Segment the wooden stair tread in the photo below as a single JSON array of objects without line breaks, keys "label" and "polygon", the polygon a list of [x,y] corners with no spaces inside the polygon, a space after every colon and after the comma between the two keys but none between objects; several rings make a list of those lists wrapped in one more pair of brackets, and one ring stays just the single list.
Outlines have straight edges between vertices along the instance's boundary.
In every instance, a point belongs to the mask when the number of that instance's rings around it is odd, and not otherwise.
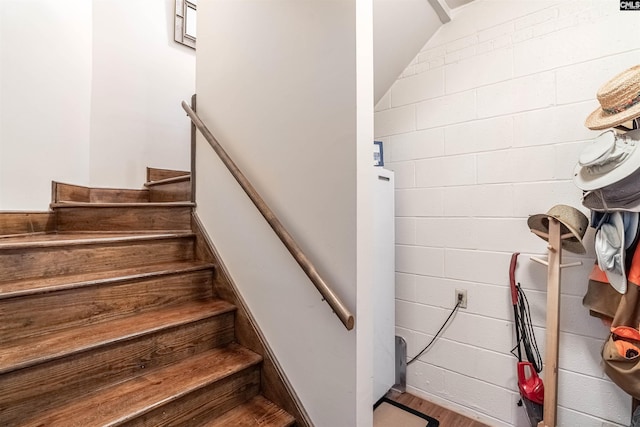
[{"label": "wooden stair tread", "polygon": [[261,362],[261,356],[236,344],[230,344],[225,347],[215,349],[195,355],[185,360],[150,372],[110,387],[98,391],[81,400],[74,401],[67,405],[44,413],[22,424],[24,426],[67,426],[71,425],[94,426],[113,426],[122,424],[203,387],[232,375]]},{"label": "wooden stair tread", "polygon": [[192,302],[187,304],[146,312],[112,320],[108,322],[94,324],[78,328],[73,328],[52,333],[46,336],[33,337],[0,344],[0,374],[12,371],[106,345],[131,339],[165,329],[208,318],[235,310],[235,306],[223,300],[211,300]]},{"label": "wooden stair tread", "polygon": [[256,396],[247,402],[227,412],[214,420],[201,423],[196,427],[226,427],[230,426],[239,427],[285,427],[293,425],[296,420],[284,410],[262,396]]},{"label": "wooden stair tread", "polygon": [[167,178],[153,181],[149,181],[144,184],[145,187],[151,187],[161,185],[170,184],[187,181],[190,181],[192,175],[188,174],[186,175],[171,177]]},{"label": "wooden stair tread", "polygon": [[26,279],[10,282],[0,283],[0,300],[10,298],[58,291],[83,287],[114,283],[123,281],[155,277],[172,274],[178,274],[215,268],[213,264],[199,261],[177,261],[158,264],[150,264],[136,267],[86,273],[62,276],[52,276],[35,279]]},{"label": "wooden stair tread", "polygon": [[111,202],[107,203],[103,202],[98,203],[94,202],[71,202],[64,201],[60,202],[52,203],[50,205],[51,209],[62,208],[75,208],[73,207],[84,208],[88,207],[97,208],[112,208],[116,207],[129,208],[162,207],[195,207],[195,203],[188,201],[155,202]]},{"label": "wooden stair tread", "polygon": [[0,250],[7,249],[13,249],[53,247],[80,245],[88,245],[116,243],[124,243],[137,241],[154,240],[171,239],[179,237],[193,237],[194,233],[187,231],[175,231],[168,233],[164,232],[148,233],[92,233],[88,232],[78,233],[56,233],[25,235],[24,236],[0,238]]},{"label": "wooden stair tread", "polygon": [[[72,240],[80,238],[96,238],[105,237],[105,233],[66,233],[50,232],[48,233],[36,233],[24,234],[17,236],[8,236],[0,238],[0,244],[4,243],[13,242],[19,243],[24,242],[52,241],[59,240]],[[129,236],[133,233],[109,233],[108,237],[122,237]]]},{"label": "wooden stair tread", "polygon": [[[300,416],[296,405],[283,398],[279,383],[273,379],[271,356],[266,352],[267,369],[261,368],[264,348],[247,330],[245,309],[236,314],[235,295],[225,287],[224,277],[215,273],[218,263],[194,215],[193,180],[189,171],[147,168],[147,181],[141,189],[95,188],[53,182],[50,211],[34,213],[5,213],[0,219],[0,321],[0,401],[0,425],[41,426],[113,426],[134,425],[212,427],[232,426],[291,427]],[[262,389],[274,402],[260,395]]]}]

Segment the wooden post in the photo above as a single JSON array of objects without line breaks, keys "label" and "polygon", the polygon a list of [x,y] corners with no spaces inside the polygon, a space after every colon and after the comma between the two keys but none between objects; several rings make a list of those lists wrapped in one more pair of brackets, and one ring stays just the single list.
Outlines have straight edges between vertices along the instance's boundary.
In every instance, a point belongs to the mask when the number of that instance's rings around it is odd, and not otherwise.
[{"label": "wooden post", "polygon": [[[197,128],[195,124],[191,121],[191,146],[190,150],[191,162],[191,176],[190,180],[191,186],[191,200],[194,204],[196,201],[196,144]],[[191,107],[194,112],[198,111],[197,110],[197,97],[195,93],[191,99]]]},{"label": "wooden post", "polygon": [[560,294],[560,277],[562,246],[560,231],[560,222],[553,217],[549,217],[548,262],[547,297],[546,332],[546,347],[544,367],[544,398],[543,421],[539,422],[538,427],[556,427],[557,403],[558,346],[559,332]]}]

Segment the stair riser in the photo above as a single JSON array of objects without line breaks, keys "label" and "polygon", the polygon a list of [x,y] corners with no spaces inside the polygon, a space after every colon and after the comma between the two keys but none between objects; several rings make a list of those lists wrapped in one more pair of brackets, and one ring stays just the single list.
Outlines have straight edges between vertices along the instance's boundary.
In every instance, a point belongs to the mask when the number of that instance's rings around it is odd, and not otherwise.
[{"label": "stair riser", "polygon": [[89,201],[92,203],[141,203],[149,201],[149,190],[132,190],[112,189],[92,188],[90,191],[90,196]]},{"label": "stair riser", "polygon": [[224,345],[232,341],[234,337],[233,326],[233,313],[226,313],[215,317],[130,340],[116,343],[96,349],[15,371],[2,376],[0,390],[0,425],[21,425],[26,419],[55,406],[81,397],[107,384],[127,379],[135,375],[144,373],[161,366],[181,360],[209,349]]},{"label": "stair riser", "polygon": [[187,181],[150,186],[149,191],[149,198],[151,202],[166,202],[187,201],[191,201],[191,183],[188,179]]},{"label": "stair riser", "polygon": [[62,232],[73,231],[98,231],[113,232],[165,230],[191,230],[191,207],[176,207],[56,207],[56,213],[58,230]]},{"label": "stair riser", "polygon": [[154,168],[148,167],[147,170],[147,175],[146,179],[148,182],[153,181],[157,181],[165,179],[184,176],[189,174],[189,171],[181,171],[169,169]]},{"label": "stair riser", "polygon": [[54,182],[53,187],[53,202],[81,202],[104,203],[137,203],[149,201],[149,190],[98,188],[91,188],[83,186]]},{"label": "stair riser", "polygon": [[178,237],[178,238],[116,243],[97,245],[92,244],[18,249],[13,249],[0,251],[0,270],[2,274],[0,281],[8,281],[89,272],[106,271],[143,265],[150,262],[155,263],[187,260],[193,258],[193,240],[189,237]]},{"label": "stair riser", "polygon": [[54,202],[70,201],[77,202],[90,202],[90,187],[76,185],[57,182],[53,181],[52,193],[53,191],[52,200]]},{"label": "stair riser", "polygon": [[187,302],[213,298],[212,286],[213,276],[211,269],[181,274],[176,274],[140,280],[125,281],[96,286],[89,286],[57,292],[8,299],[0,302],[0,343],[15,338],[18,331],[20,338],[41,335],[65,328],[82,326],[106,321],[132,313],[136,313]]},{"label": "stair riser", "polygon": [[53,214],[49,212],[35,212],[31,213],[9,212],[0,212],[0,236],[25,234],[50,232],[54,230],[55,223],[55,219]]},{"label": "stair riser", "polygon": [[147,426],[161,427],[195,425],[202,416],[211,419],[217,417],[236,406],[245,402],[257,394],[260,387],[260,371],[257,366],[253,366],[227,378],[195,391],[179,399],[125,423],[119,425],[128,427]]}]

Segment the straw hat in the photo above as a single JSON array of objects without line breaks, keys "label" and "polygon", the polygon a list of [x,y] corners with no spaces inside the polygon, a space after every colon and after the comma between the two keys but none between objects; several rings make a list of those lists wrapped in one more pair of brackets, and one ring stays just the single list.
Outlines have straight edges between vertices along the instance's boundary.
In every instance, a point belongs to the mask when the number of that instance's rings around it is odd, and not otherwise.
[{"label": "straw hat", "polygon": [[556,205],[549,210],[546,214],[536,214],[529,217],[527,222],[530,229],[540,231],[548,234],[549,230],[549,216],[557,219],[561,224],[561,234],[573,233],[573,237],[562,240],[562,247],[567,250],[574,253],[582,254],[586,252],[585,248],[582,242],[583,237],[588,227],[589,223],[588,218],[580,211],[570,206],[564,205]]},{"label": "straw hat", "polygon": [[597,92],[597,98],[601,106],[588,116],[585,122],[586,127],[596,130],[603,129],[620,125],[625,122],[640,117],[640,64],[628,69],[617,75],[603,85]]}]

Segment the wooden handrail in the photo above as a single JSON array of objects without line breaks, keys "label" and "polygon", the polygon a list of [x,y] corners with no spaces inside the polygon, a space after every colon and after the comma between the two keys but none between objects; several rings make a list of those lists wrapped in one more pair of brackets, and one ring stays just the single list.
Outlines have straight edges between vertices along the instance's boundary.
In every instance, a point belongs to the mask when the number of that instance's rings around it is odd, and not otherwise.
[{"label": "wooden handrail", "polygon": [[183,100],[181,105],[193,123],[202,134],[246,193],[308,277],[347,329],[352,330],[354,326],[354,316],[318,273],[314,266],[262,198],[215,138],[192,108]]}]

